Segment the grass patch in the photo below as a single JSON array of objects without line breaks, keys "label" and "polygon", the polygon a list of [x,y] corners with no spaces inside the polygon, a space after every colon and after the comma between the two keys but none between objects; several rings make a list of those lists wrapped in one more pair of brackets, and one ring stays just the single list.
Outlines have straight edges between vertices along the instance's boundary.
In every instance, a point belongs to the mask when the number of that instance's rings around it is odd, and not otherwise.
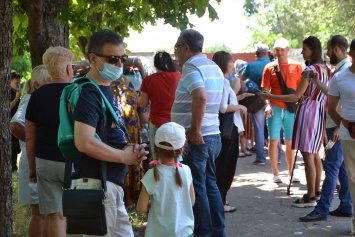
[{"label": "grass patch", "polygon": [[13,209],[14,216],[13,231],[13,236],[16,237],[27,237],[28,235],[28,227],[30,219],[31,214],[30,205],[28,204],[19,203],[18,200],[18,174],[19,173],[15,172],[12,174],[13,186],[13,200],[14,204]]},{"label": "grass patch", "polygon": [[147,214],[142,215],[136,212],[135,208],[131,208],[127,209],[131,224],[132,224],[135,237],[144,237],[145,230],[147,222]]},{"label": "grass patch", "polygon": [[[18,202],[18,173],[14,172],[12,176],[13,182],[13,194],[14,192],[13,198],[14,204],[13,208],[14,214],[13,232],[13,237],[28,237],[28,228],[31,215],[30,205],[21,203]],[[135,235],[135,237],[143,237],[146,225],[147,215],[141,215],[137,213],[135,209],[132,208],[127,210],[129,215],[130,220],[132,224]],[[66,235],[69,237],[82,237],[82,235]]]}]

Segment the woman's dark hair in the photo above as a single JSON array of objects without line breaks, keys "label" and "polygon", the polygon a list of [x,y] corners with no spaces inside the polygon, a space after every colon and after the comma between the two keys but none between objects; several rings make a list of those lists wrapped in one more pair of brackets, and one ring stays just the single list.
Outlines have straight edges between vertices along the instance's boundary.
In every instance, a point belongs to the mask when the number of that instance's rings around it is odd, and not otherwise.
[{"label": "woman's dark hair", "polygon": [[312,65],[316,63],[321,63],[325,62],[322,59],[322,49],[321,44],[318,38],[314,36],[310,36],[304,40],[303,41],[302,43],[306,45],[312,52],[311,57],[310,59],[306,61],[306,66]]},{"label": "woman's dark hair", "polygon": [[231,54],[227,52],[222,50],[223,51],[218,51],[213,55],[212,60],[213,61],[219,66],[223,73],[224,75],[227,72],[228,68],[228,64],[233,58]]},{"label": "woman's dark hair", "polygon": [[161,71],[176,72],[177,70],[169,53],[165,52],[157,52],[154,57],[154,65],[157,69]]}]

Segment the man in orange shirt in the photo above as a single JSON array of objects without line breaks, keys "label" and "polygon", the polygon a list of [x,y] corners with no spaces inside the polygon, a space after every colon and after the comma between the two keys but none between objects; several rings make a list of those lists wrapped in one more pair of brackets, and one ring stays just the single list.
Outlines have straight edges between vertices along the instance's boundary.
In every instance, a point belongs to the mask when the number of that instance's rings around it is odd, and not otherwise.
[{"label": "man in orange shirt", "polygon": [[[267,119],[269,138],[269,154],[272,171],[274,176],[273,181],[276,183],[282,183],[277,164],[278,151],[277,147],[280,136],[280,131],[283,127],[284,135],[284,139],[286,147],[286,159],[288,166],[288,175],[291,177],[294,161],[294,152],[291,148],[293,128],[294,123],[295,113],[291,113],[288,111],[284,102],[274,100],[266,101],[265,115]],[[281,38],[276,40],[274,45],[274,49],[277,60],[266,65],[264,69],[261,88],[265,91],[275,95],[282,95],[282,90],[277,76],[275,70],[274,65],[278,65],[280,71],[287,87],[296,90],[301,78],[302,69],[301,65],[297,62],[288,58],[289,47],[289,43],[285,38]],[[292,182],[299,182],[298,178],[294,176]]]}]

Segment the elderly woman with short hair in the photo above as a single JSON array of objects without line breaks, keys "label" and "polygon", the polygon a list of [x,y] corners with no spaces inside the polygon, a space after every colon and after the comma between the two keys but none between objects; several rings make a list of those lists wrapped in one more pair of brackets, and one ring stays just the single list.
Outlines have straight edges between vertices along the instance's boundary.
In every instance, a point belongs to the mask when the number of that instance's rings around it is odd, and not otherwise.
[{"label": "elderly woman with short hair", "polygon": [[49,84],[44,85],[33,93],[29,101],[26,113],[26,120],[25,125],[27,154],[29,165],[29,174],[30,182],[37,182],[38,186],[39,204],[40,213],[49,215],[49,236],[66,236],[66,221],[62,211],[62,186],[64,178],[65,161],[57,145],[57,136],[59,124],[59,103],[63,88],[71,82],[73,75],[72,64],[73,54],[70,50],[63,47],[58,46],[48,48],[43,56],[43,63],[52,79]]},{"label": "elderly woman with short hair", "polygon": [[44,65],[39,65],[32,70],[31,79],[27,81],[23,90],[25,94],[22,98],[17,110],[10,122],[11,133],[19,140],[21,150],[21,154],[19,162],[18,191],[18,202],[30,204],[31,208],[31,216],[28,233],[30,237],[37,237],[48,236],[48,220],[46,215],[40,214],[39,209],[39,205],[38,194],[35,189],[36,185],[29,181],[29,170],[25,142],[25,115],[27,106],[32,93],[40,87],[48,83],[51,79]]}]

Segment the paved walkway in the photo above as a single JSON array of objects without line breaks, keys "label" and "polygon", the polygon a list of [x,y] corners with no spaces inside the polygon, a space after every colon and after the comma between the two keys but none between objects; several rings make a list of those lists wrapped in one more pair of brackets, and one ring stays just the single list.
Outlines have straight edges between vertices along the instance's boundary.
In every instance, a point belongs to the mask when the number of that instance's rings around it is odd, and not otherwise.
[{"label": "paved walkway", "polygon": [[[235,179],[228,194],[227,199],[232,206],[236,206],[239,209],[233,213],[226,213],[226,231],[228,237],[266,237],[270,236],[281,237],[301,236],[306,237],[321,236],[326,237],[349,236],[351,225],[351,218],[345,218],[329,216],[326,221],[314,222],[306,223],[297,221],[299,217],[307,214],[313,210],[313,208],[299,208],[291,206],[293,201],[306,193],[306,184],[304,168],[301,164],[303,161],[300,155],[298,158],[295,171],[300,178],[301,184],[293,184],[291,187],[291,196],[286,195],[288,183],[287,174],[287,165],[284,157],[282,157],[281,164],[279,165],[280,175],[284,183],[275,185],[272,181],[271,169],[268,158],[265,166],[257,166],[252,164],[255,155],[244,158],[239,158]],[[338,195],[336,193],[330,210],[335,209],[339,203]]]}]

